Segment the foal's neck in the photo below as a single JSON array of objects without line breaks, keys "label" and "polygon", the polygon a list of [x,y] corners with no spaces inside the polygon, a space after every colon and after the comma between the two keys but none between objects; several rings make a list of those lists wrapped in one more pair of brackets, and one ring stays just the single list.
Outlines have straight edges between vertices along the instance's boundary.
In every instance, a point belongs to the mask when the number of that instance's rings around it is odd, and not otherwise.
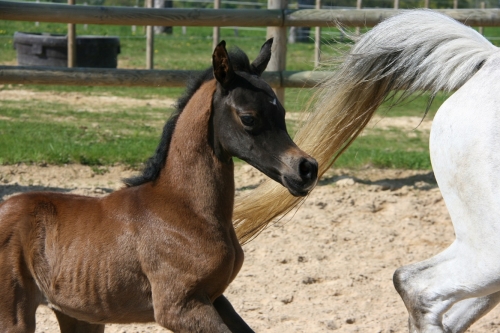
[{"label": "foal's neck", "polygon": [[233,163],[223,163],[217,157],[210,143],[211,126],[212,101],[216,88],[216,81],[212,80],[203,84],[190,100],[182,112],[177,121],[170,146],[165,166],[162,171],[158,184],[160,186],[164,186],[169,193],[181,199],[201,216],[214,217],[219,221],[223,221],[231,223],[234,200],[234,168]]}]

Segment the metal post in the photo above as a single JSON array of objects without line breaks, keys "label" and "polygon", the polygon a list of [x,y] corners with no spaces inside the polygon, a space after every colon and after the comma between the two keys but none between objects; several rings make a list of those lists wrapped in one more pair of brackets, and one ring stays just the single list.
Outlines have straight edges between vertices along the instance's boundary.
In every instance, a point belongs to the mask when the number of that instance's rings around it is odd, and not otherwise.
[{"label": "metal post", "polygon": [[[213,29],[213,45],[212,50],[214,50],[218,44],[220,40],[220,27],[218,26],[214,26]],[[214,9],[218,9],[220,8],[221,0],[214,0]]]},{"label": "metal post", "polygon": [[[36,28],[37,27],[39,26],[39,22],[37,20],[35,23]],[[36,3],[39,3],[40,1],[41,0],[36,0]]]},{"label": "metal post", "polygon": [[[146,50],[146,69],[153,69],[154,67],[154,35],[153,31],[154,27],[149,25],[146,28],[146,37],[147,41]],[[147,8],[152,8],[153,6],[153,0],[147,0]]]},{"label": "metal post", "polygon": [[[68,24],[67,42],[68,50],[68,63],[67,61],[68,68],[72,68],[76,66],[76,29],[75,24]],[[75,0],[68,0],[68,5],[75,5]]]},{"label": "metal post", "polygon": [[[321,28],[316,26],[315,31],[315,56],[314,54],[315,60],[315,67],[318,67],[320,63],[321,45]],[[315,8],[319,10],[320,8],[321,10],[321,0],[316,0],[316,4]]]},{"label": "metal post", "polygon": [[[132,34],[135,35],[136,31],[137,27],[136,29],[136,25],[132,25],[131,28]],[[136,5],[134,5],[134,8],[137,8],[139,5],[139,0],[136,0]]]},{"label": "metal post", "polygon": [[[484,29],[481,25],[478,29],[478,32],[482,35],[484,35]],[[480,8],[483,9],[485,9],[485,2],[481,2],[480,4]]]},{"label": "metal post", "polygon": [[[362,4],[362,0],[357,0],[357,8],[358,10],[361,9]],[[356,27],[355,33],[359,36],[360,34],[360,27]]]},{"label": "metal post", "polygon": [[[284,71],[286,67],[287,38],[286,27],[282,26],[280,27],[267,27],[267,38],[275,37],[274,38],[272,49],[273,50],[271,58],[267,67],[267,70],[272,71]],[[287,7],[287,0],[268,0],[268,9],[280,9],[284,11]],[[285,92],[284,88],[280,87],[275,89],[275,92],[279,100],[284,103],[284,97]]]},{"label": "metal post", "polygon": [[[83,28],[85,29],[83,30],[87,30],[88,28],[88,24],[84,24]],[[87,6],[89,4],[86,2],[84,2],[84,6]]]},{"label": "metal post", "polygon": [[[134,36],[136,33],[136,29],[137,31],[136,25],[132,25],[131,27],[131,31]],[[136,8],[139,6],[135,5],[134,8]]]}]

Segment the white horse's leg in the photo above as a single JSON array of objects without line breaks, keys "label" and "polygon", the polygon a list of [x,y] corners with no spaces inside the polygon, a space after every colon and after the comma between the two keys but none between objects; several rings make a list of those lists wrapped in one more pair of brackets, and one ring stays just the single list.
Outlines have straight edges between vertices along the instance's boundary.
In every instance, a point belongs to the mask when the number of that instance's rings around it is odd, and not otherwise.
[{"label": "white horse's leg", "polygon": [[[428,260],[403,267],[397,270],[394,276],[394,283],[404,302],[409,312],[409,328],[411,333],[420,332],[463,332],[456,325],[468,327],[475,321],[496,305],[495,298],[489,299],[485,296],[500,290],[498,279],[500,275],[500,268],[492,266],[490,260],[475,257],[473,249],[456,241],[447,250]],[[443,316],[446,312],[450,314],[443,326]],[[463,299],[476,297],[475,301]],[[467,312],[467,317],[458,318],[464,315],[463,312]],[[466,307],[476,305],[476,309]],[[497,251],[496,256],[500,255]]]},{"label": "white horse's leg", "polygon": [[445,329],[445,332],[454,333],[463,333],[469,328],[471,324],[475,322],[486,314],[496,306],[500,301],[500,292],[495,293],[487,296],[476,298],[466,299],[457,303],[449,310],[445,314],[443,318],[443,325]]},{"label": "white horse's leg", "polygon": [[[497,90],[500,80],[500,57],[487,62],[479,72],[442,105],[434,120],[430,140],[431,157],[435,175],[455,228],[456,240],[448,249],[428,260],[403,267],[397,270],[394,277],[395,286],[402,297],[410,315],[410,331],[415,332],[445,332],[442,322],[444,313],[456,303],[467,298],[487,296],[500,290],[500,266],[498,262],[500,255],[500,144],[500,95]],[[470,317],[466,324],[471,324],[474,318]]]}]

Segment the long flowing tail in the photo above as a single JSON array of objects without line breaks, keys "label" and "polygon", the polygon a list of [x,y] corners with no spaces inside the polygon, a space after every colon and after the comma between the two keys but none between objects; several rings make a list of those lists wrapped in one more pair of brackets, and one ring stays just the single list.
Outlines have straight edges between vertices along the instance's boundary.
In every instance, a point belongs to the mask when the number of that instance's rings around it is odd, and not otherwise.
[{"label": "long flowing tail", "polygon": [[[318,160],[320,168],[319,175],[327,171],[335,161],[362,131],[382,102],[395,97],[396,91],[401,93],[393,103],[401,102],[409,95],[423,91],[429,91],[432,99],[438,91],[448,91],[457,89],[479,70],[484,62],[499,50],[476,31],[448,17],[429,10],[415,10],[404,12],[383,22],[362,36],[353,46],[350,52],[332,75],[320,84],[311,115],[297,133],[294,140],[300,147]],[[244,243],[252,239],[276,217],[292,210],[302,199],[290,196],[283,187],[272,181],[267,181],[249,194],[237,200],[234,215],[235,227],[240,241]],[[330,63],[325,65],[331,69],[334,64]]]}]

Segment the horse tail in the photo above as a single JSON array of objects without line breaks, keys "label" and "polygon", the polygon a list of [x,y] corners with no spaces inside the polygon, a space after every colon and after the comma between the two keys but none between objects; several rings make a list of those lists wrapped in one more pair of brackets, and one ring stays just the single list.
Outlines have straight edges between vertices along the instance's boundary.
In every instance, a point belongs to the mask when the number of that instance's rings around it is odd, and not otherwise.
[{"label": "horse tail", "polygon": [[[426,91],[430,93],[429,106],[437,91],[450,91],[458,88],[480,69],[482,65],[498,48],[494,46],[478,32],[444,15],[428,10],[414,10],[404,12],[386,20],[359,38],[350,51],[338,66],[333,62],[325,64],[324,68],[331,69],[335,67],[336,71],[321,83],[314,98],[313,109],[308,118],[297,133],[294,140],[302,149],[318,160],[319,166],[319,175],[323,175],[361,132],[382,102],[390,99],[396,105],[412,94]],[[274,182],[267,181],[248,195],[237,199],[234,214],[235,226],[239,239],[244,243],[256,236],[268,223],[278,216],[288,212],[303,199],[290,196],[286,190]]]}]

